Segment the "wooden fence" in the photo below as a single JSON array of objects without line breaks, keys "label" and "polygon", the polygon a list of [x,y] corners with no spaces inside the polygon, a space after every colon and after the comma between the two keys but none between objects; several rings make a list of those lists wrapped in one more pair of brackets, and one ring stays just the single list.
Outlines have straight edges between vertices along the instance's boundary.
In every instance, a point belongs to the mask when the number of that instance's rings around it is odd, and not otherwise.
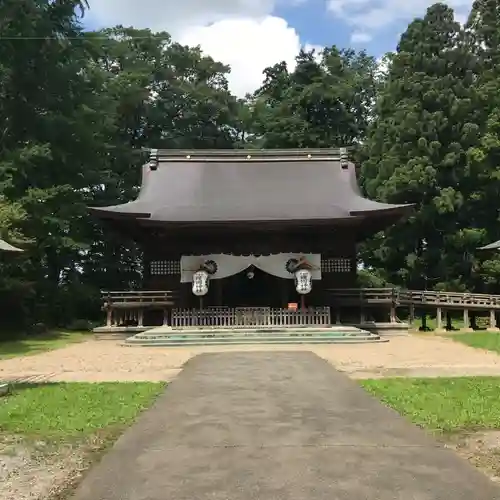
[{"label": "wooden fence", "polygon": [[309,308],[301,310],[292,310],[279,308],[259,307],[232,308],[218,307],[203,309],[172,309],[171,326],[175,328],[187,328],[191,327],[202,328],[286,328],[315,326],[320,327],[327,327],[331,325],[330,307]]}]

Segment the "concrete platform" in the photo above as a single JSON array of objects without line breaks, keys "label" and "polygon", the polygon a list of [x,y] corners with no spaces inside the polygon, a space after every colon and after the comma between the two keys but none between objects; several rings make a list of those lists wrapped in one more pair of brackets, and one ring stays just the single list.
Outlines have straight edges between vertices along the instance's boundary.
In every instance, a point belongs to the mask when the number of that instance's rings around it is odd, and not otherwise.
[{"label": "concrete platform", "polygon": [[190,360],[181,374],[172,382],[153,408],[147,412],[119,440],[115,446],[85,478],[72,500],[389,500],[492,500],[500,498],[500,488],[450,450],[445,449],[425,433],[363,391],[359,386],[311,352],[259,352],[203,354]]},{"label": "concrete platform", "polygon": [[300,344],[324,344],[381,342],[380,336],[359,328],[350,326],[312,327],[265,327],[243,328],[215,328],[205,327],[188,329],[184,328],[179,329],[163,326],[139,333],[126,339],[126,345],[166,347],[234,345],[277,345]]}]

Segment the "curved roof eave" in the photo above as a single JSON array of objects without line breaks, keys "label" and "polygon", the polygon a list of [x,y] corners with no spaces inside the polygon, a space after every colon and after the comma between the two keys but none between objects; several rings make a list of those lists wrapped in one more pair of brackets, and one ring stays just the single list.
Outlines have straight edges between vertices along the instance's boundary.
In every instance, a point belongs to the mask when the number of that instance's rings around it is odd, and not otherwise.
[{"label": "curved roof eave", "polygon": [[119,205],[107,207],[88,207],[89,211],[94,214],[104,218],[120,218],[141,219],[145,218],[146,219],[151,217],[151,213],[149,212],[127,210],[123,210],[123,208],[126,204],[122,205]]},{"label": "curved roof eave", "polygon": [[482,247],[479,247],[478,250],[495,250],[500,249],[500,240],[498,240]]},{"label": "curved roof eave", "polygon": [[[395,215],[399,214],[403,215],[410,212],[415,208],[415,204],[394,204],[396,205],[374,202],[372,202],[374,205],[370,208],[360,209],[356,210],[352,210],[349,212],[351,216],[364,216],[385,215]],[[365,199],[363,201],[371,201]]]},{"label": "curved roof eave", "polygon": [[15,252],[23,252],[24,250],[14,246],[8,243],[4,240],[0,239],[0,251]]}]

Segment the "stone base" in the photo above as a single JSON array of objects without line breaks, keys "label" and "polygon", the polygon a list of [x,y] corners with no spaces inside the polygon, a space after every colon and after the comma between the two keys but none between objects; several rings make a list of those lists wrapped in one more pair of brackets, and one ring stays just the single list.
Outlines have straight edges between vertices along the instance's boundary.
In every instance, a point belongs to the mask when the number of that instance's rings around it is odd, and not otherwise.
[{"label": "stone base", "polygon": [[101,341],[108,340],[116,341],[119,340],[124,340],[135,334],[140,333],[146,331],[152,327],[139,327],[135,326],[119,327],[114,327],[102,326],[102,327],[93,328],[94,338]]},{"label": "stone base", "polygon": [[409,335],[409,331],[410,329],[408,323],[402,322],[395,323],[385,322],[366,322],[366,323],[354,325],[355,326],[362,329],[383,337],[388,336],[405,336]]},{"label": "stone base", "polygon": [[0,383],[0,397],[9,394],[10,390],[10,384],[8,383]]},{"label": "stone base", "polygon": [[93,333],[127,333],[131,334],[146,331],[152,328],[151,326],[141,326],[143,327],[135,326],[100,326],[102,327],[97,327],[93,329]]},{"label": "stone base", "polygon": [[380,336],[353,326],[342,325],[329,327],[300,327],[294,328],[272,327],[264,328],[260,327],[250,328],[218,328],[202,327],[198,329],[192,328],[181,328],[159,327],[151,329],[145,332],[136,334],[125,341],[125,345],[176,347],[189,346],[228,345],[256,345],[265,344],[272,345],[295,344],[323,344],[381,342],[387,341],[387,339],[381,339]]}]

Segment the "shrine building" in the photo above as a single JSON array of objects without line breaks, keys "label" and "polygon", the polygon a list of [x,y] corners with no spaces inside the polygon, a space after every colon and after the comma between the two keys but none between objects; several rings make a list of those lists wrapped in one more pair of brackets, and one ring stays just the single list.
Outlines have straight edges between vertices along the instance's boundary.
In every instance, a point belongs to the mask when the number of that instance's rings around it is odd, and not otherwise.
[{"label": "shrine building", "polygon": [[262,150],[201,150],[185,151],[152,149],[147,163],[142,168],[142,183],[136,200],[113,206],[90,208],[91,212],[124,239],[134,239],[143,251],[144,267],[142,289],[119,292],[104,292],[105,308],[108,312],[107,327],[127,326],[141,328],[164,325],[193,327],[202,323],[209,327],[244,325],[274,326],[286,323],[285,316],[294,313],[296,325],[321,314],[321,319],[311,324],[336,323],[332,291],[357,289],[357,243],[393,224],[409,213],[413,206],[382,203],[365,198],[358,187],[355,165],[349,161],[346,149]]}]

